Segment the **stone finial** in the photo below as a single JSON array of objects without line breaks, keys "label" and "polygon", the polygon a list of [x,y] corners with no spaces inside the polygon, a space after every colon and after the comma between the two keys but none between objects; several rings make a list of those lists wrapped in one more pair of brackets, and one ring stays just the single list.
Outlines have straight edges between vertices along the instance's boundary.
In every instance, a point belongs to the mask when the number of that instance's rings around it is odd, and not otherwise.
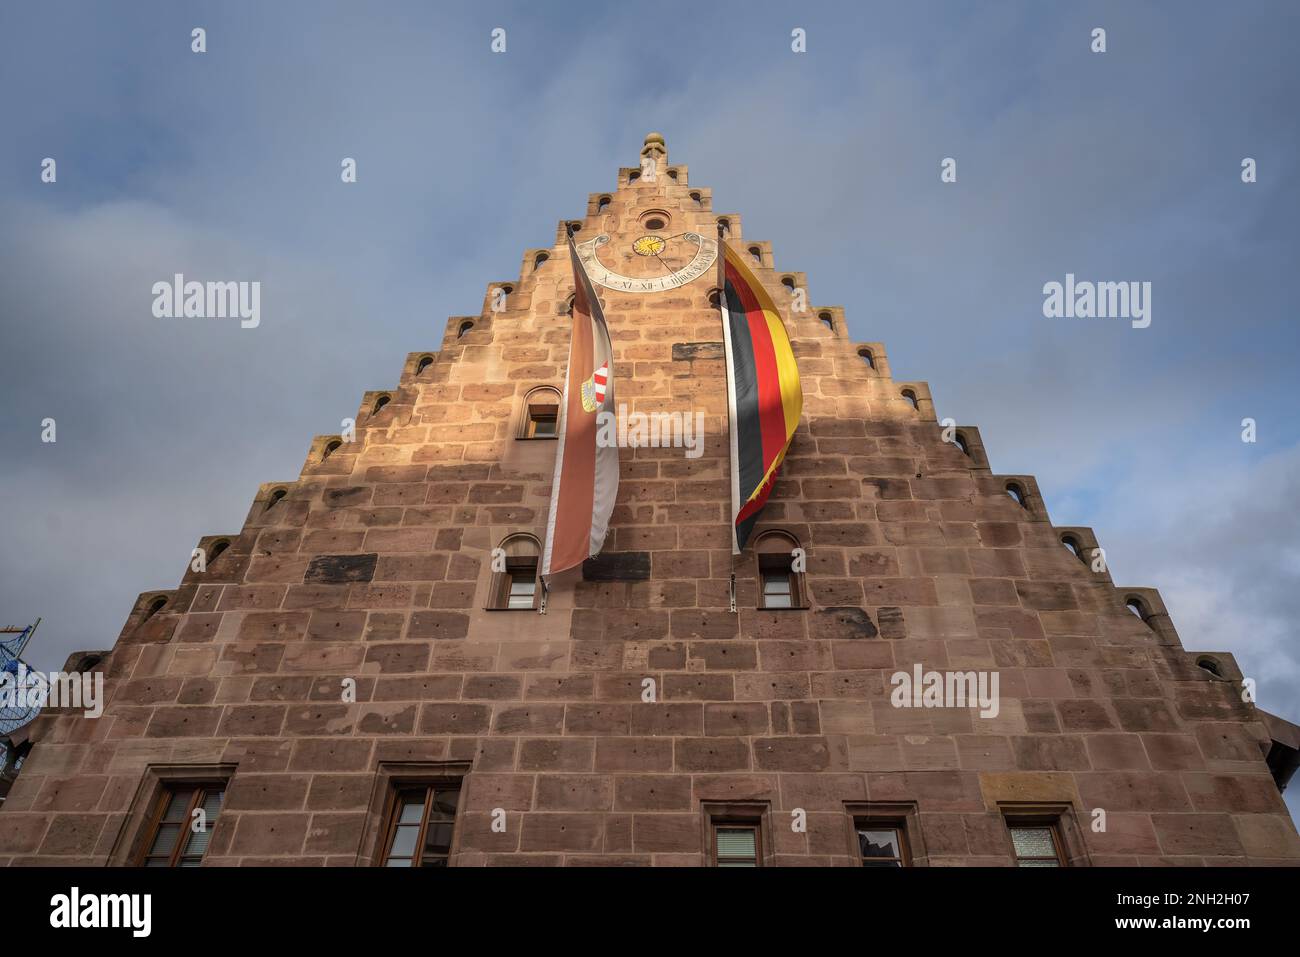
[{"label": "stone finial", "polygon": [[657,145],[660,147],[667,148],[663,136],[659,132],[651,132],[646,135],[643,146]]}]

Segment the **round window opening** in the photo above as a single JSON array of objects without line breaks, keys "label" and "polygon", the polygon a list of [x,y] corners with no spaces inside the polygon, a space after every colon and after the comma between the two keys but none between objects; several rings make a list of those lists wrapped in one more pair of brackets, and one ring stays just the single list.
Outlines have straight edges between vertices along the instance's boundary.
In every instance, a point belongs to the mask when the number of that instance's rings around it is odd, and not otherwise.
[{"label": "round window opening", "polygon": [[645,228],[652,230],[660,230],[664,228],[666,224],[661,218],[653,217],[646,220],[644,224]]}]

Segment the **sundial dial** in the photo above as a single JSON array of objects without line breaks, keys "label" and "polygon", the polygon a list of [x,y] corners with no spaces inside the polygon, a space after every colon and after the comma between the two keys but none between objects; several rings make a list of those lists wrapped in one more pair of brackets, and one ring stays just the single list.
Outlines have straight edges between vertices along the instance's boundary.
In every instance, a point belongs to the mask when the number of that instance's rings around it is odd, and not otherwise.
[{"label": "sundial dial", "polygon": [[[649,232],[632,241],[629,252],[647,262],[637,268],[642,275],[626,275],[609,268],[601,260],[602,247],[610,247],[611,236],[602,234],[577,245],[578,255],[592,282],[611,290],[636,293],[656,293],[679,289],[708,272],[716,263],[718,252],[718,239],[691,232],[668,236],[655,232]],[[618,250],[604,249],[605,256]]]}]

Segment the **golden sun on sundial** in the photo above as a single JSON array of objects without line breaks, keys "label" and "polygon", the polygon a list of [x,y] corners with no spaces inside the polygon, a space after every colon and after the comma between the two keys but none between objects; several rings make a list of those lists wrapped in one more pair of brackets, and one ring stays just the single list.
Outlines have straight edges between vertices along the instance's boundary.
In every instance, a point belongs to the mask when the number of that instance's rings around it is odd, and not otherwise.
[{"label": "golden sun on sundial", "polygon": [[666,242],[663,238],[656,235],[647,235],[636,240],[632,245],[633,251],[639,255],[648,257],[659,255],[666,247]]},{"label": "golden sun on sundial", "polygon": [[[632,252],[641,257],[654,257],[666,272],[659,276],[635,277],[623,275],[607,268],[597,256],[597,250],[610,242],[610,236],[602,234],[577,246],[578,254],[591,280],[598,285],[617,291],[637,293],[651,293],[662,292],[682,287],[709,271],[716,261],[719,247],[717,238],[702,236],[694,231],[678,234],[692,255],[690,261],[680,269],[673,269],[659,256],[667,249],[669,240],[654,234],[643,235],[631,244]],[[678,261],[679,257],[669,257]]]}]

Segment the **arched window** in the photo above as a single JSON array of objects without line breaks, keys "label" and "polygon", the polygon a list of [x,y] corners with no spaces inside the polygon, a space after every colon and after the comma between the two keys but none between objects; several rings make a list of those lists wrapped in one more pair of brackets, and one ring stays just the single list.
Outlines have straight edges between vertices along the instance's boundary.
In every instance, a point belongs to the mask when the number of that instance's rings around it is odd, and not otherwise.
[{"label": "arched window", "polygon": [[691,200],[694,201],[697,206],[703,206],[702,194],[698,191],[694,191],[689,194]]},{"label": "arched window", "polygon": [[1125,603],[1127,608],[1136,616],[1145,622],[1149,623],[1150,613],[1149,609],[1144,601],[1136,596],[1127,596]]},{"label": "arched window", "polygon": [[493,567],[501,570],[494,571],[488,608],[495,610],[526,610],[535,608],[539,591],[537,579],[540,550],[540,543],[531,534],[517,534],[506,537],[493,553]]},{"label": "arched window", "polygon": [[473,329],[474,325],[473,321],[463,321],[459,327],[457,334],[457,338],[460,338]]},{"label": "arched window", "polygon": [[761,265],[763,261],[762,258],[762,251],[760,247],[756,246],[751,246],[748,251],[753,259],[759,264]]},{"label": "arched window", "polygon": [[611,203],[611,197],[607,195],[599,197],[598,201],[597,212],[600,213],[604,211]]},{"label": "arched window", "polygon": [[637,170],[632,170],[629,172],[628,179],[629,184],[630,184],[640,179],[641,173],[639,169]]},{"label": "arched window", "polygon": [[1010,482],[1005,487],[1006,493],[1022,507],[1026,507],[1027,498],[1023,488],[1018,483]]},{"label": "arched window", "polygon": [[147,621],[160,611],[167,603],[167,598],[164,596],[156,596],[149,604],[142,622]]},{"label": "arched window", "polygon": [[668,170],[668,174],[669,178],[673,179],[674,181],[678,179],[678,173],[677,169],[673,168]]},{"label": "arched window", "polygon": [[415,373],[418,377],[420,375],[435,361],[431,355],[424,355],[418,360]]},{"label": "arched window", "polygon": [[827,311],[823,311],[819,313],[818,318],[828,330],[834,332],[835,328],[833,314]]},{"label": "arched window", "polygon": [[566,224],[569,232],[575,234],[581,231],[582,227],[582,223],[577,221],[573,221]]},{"label": "arched window", "polygon": [[863,348],[858,351],[858,354],[870,368],[875,369],[875,365],[873,353],[869,349]]},{"label": "arched window", "polygon": [[717,224],[724,236],[730,235],[730,223],[728,219],[724,218],[717,219]]},{"label": "arched window", "polygon": [[266,508],[268,511],[282,500],[287,495],[287,490],[283,488],[277,488],[271,492]]},{"label": "arched window", "polygon": [[222,554],[226,551],[229,546],[229,542],[225,540],[221,540],[212,544],[209,548],[206,560],[206,565],[211,565]]},{"label": "arched window", "polygon": [[721,308],[721,294],[719,289],[714,288],[709,291],[708,299],[710,306],[714,308]]},{"label": "arched window", "polygon": [[516,437],[520,439],[556,439],[558,435],[558,423],[561,394],[557,389],[549,386],[539,386],[529,391],[524,397],[522,415]]},{"label": "arched window", "polygon": [[1081,545],[1075,537],[1071,535],[1066,535],[1061,538],[1062,543],[1078,560],[1086,562]]},{"label": "arched window", "polygon": [[1217,660],[1208,656],[1203,656],[1198,658],[1196,662],[1197,666],[1216,677],[1223,678],[1221,666]]},{"label": "arched window", "polygon": [[910,389],[904,389],[901,393],[902,397],[910,404],[913,409],[919,409],[919,403],[916,393]]},{"label": "arched window", "polygon": [[391,400],[391,396],[382,393],[376,400],[372,409],[371,415],[377,415]]},{"label": "arched window", "polygon": [[759,536],[754,546],[758,564],[759,590],[759,607],[766,609],[801,609],[808,608],[804,574],[805,558],[797,540],[791,534],[781,531],[768,531]]},{"label": "arched window", "polygon": [[781,280],[782,285],[792,294],[796,287],[796,283],[794,277],[790,276],[784,276]]},{"label": "arched window", "polygon": [[971,455],[968,443],[964,435],[960,432],[956,432],[954,435],[954,443],[966,457]]},{"label": "arched window", "polygon": [[321,460],[323,462],[335,451],[341,447],[342,443],[341,439],[335,439],[328,442],[322,451]]},{"label": "arched window", "polygon": [[548,260],[549,256],[546,252],[539,252],[534,259],[534,269],[535,271]]}]

